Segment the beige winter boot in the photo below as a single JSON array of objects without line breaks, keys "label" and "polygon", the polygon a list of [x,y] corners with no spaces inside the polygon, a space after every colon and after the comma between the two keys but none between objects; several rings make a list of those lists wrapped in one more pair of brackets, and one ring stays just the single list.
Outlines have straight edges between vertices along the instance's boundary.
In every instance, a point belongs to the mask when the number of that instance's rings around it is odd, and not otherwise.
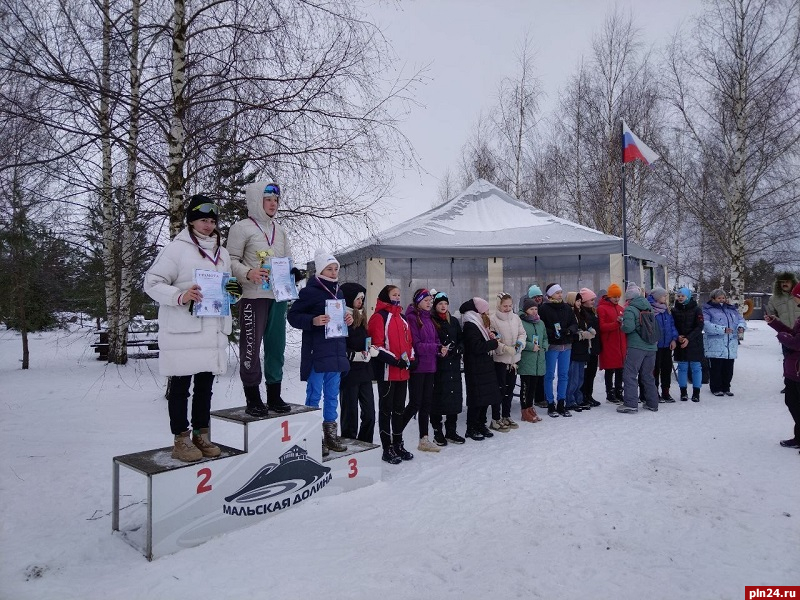
[{"label": "beige winter boot", "polygon": [[424,436],[420,438],[418,450],[428,452],[440,452],[440,448],[429,440],[428,436]]},{"label": "beige winter boot", "polygon": [[193,433],[192,440],[193,444],[199,449],[204,457],[215,457],[219,456],[221,452],[218,446],[214,445],[210,440],[210,432],[209,428],[202,428],[197,431],[197,433]]},{"label": "beige winter boot", "polygon": [[336,452],[343,452],[347,450],[347,445],[342,444],[341,440],[337,434],[337,425],[336,421],[324,421],[323,426],[324,443],[328,448],[330,450]]},{"label": "beige winter boot", "polygon": [[200,449],[195,446],[190,438],[190,432],[187,431],[175,436],[172,457],[184,462],[195,462],[200,460],[203,458],[203,454]]}]

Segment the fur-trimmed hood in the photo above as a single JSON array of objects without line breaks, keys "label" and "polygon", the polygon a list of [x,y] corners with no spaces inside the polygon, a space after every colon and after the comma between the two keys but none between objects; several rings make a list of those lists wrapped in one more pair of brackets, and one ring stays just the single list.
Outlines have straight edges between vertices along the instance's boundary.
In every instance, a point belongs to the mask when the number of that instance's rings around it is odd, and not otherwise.
[{"label": "fur-trimmed hood", "polygon": [[773,294],[779,296],[788,296],[789,294],[784,293],[779,283],[781,281],[786,279],[791,280],[792,284],[790,291],[798,282],[797,278],[794,273],[787,271],[784,272],[778,273],[777,272],[775,281],[773,285]]}]

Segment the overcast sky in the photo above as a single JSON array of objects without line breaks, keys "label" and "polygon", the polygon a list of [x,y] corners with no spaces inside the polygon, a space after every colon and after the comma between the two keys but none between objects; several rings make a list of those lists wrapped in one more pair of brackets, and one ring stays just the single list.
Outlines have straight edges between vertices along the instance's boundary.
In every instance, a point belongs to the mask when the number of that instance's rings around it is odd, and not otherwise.
[{"label": "overcast sky", "polygon": [[415,96],[421,106],[413,108],[401,128],[416,149],[423,171],[398,173],[391,201],[380,206],[382,229],[428,210],[436,199],[440,179],[448,167],[455,172],[462,147],[480,116],[495,104],[499,84],[503,78],[515,74],[515,57],[527,32],[536,54],[536,73],[546,94],[543,114],[548,115],[561,89],[582,58],[591,54],[591,40],[615,5],[633,14],[642,35],[642,41],[660,48],[681,24],[686,25],[703,8],[702,0],[525,0],[407,0],[397,4],[375,3],[369,13],[393,45],[401,66],[409,73],[428,64],[427,83],[418,86]]}]

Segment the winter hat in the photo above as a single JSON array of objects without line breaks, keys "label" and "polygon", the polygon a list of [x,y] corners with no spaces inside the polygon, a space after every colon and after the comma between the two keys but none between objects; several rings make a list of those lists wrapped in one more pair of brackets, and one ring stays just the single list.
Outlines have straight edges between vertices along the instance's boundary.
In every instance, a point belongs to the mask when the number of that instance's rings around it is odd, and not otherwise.
[{"label": "winter hat", "polygon": [[523,312],[525,312],[532,307],[537,307],[540,305],[532,298],[526,298],[523,300],[522,309],[523,307]]},{"label": "winter hat", "polygon": [[559,291],[563,291],[563,290],[559,284],[555,283],[550,286],[547,290],[547,295],[549,299],[551,297]]},{"label": "winter hat", "polygon": [[340,288],[343,293],[345,301],[347,306],[353,308],[355,300],[360,296],[365,299],[366,289],[360,284],[353,282],[348,282],[341,284]]},{"label": "winter hat", "polygon": [[319,249],[315,252],[314,259],[315,270],[317,274],[321,273],[326,267],[332,264],[340,265],[340,264],[330,251],[323,249]]},{"label": "winter hat", "polygon": [[502,302],[506,299],[511,299],[512,297],[511,295],[506,292],[501,292],[496,295],[497,299],[497,308],[499,309]]},{"label": "winter hat", "polygon": [[613,283],[609,285],[607,292],[607,296],[613,298],[620,298],[622,295],[622,289],[617,283]]},{"label": "winter hat", "polygon": [[207,196],[201,194],[197,194],[190,197],[189,203],[186,210],[186,220],[187,224],[203,218],[213,218],[216,223],[218,220],[219,208],[213,200]]},{"label": "winter hat", "polygon": [[723,289],[722,288],[718,288],[711,291],[709,296],[709,300],[712,301],[716,298],[720,296],[724,296],[726,295]]},{"label": "winter hat", "polygon": [[792,297],[796,298],[800,298],[800,283],[796,284],[798,285],[795,285],[791,292]]},{"label": "winter hat", "polygon": [[581,288],[579,293],[583,301],[590,301],[596,298],[598,296],[590,289],[585,287]]},{"label": "winter hat", "polygon": [[637,297],[641,296],[641,289],[633,282],[629,282],[625,294],[625,300],[631,300]]},{"label": "winter hat", "polygon": [[528,288],[527,297],[529,298],[533,298],[537,296],[543,296],[543,293],[539,286],[535,284],[533,284]]},{"label": "winter hat", "polygon": [[414,305],[417,305],[427,297],[432,295],[429,290],[425,288],[421,288],[414,297],[413,300]]},{"label": "winter hat", "polygon": [[660,287],[654,287],[651,292],[651,296],[652,296],[654,300],[658,301],[667,295],[667,289]]},{"label": "winter hat", "polygon": [[490,307],[489,303],[485,299],[478,297],[471,298],[477,313],[484,313],[488,311]]},{"label": "winter hat", "polygon": [[433,304],[434,308],[438,303],[443,302],[447,302],[449,305],[449,299],[445,292],[437,292],[434,297]]}]

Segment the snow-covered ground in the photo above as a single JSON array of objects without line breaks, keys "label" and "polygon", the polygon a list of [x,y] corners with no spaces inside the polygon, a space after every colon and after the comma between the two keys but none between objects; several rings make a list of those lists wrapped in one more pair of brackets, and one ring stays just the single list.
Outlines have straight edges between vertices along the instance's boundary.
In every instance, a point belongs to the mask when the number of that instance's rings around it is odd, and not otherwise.
[{"label": "snow-covered ground", "polygon": [[[659,413],[617,414],[610,403],[570,418],[548,419],[484,441],[446,447],[439,455],[418,455],[411,463],[383,467],[383,482],[356,492],[311,500],[282,515],[151,563],[111,531],[111,457],[171,444],[157,360],[139,360],[121,368],[96,362],[87,331],[34,334],[31,344],[31,370],[20,371],[21,342],[16,333],[0,330],[0,599],[294,598],[363,599],[520,597],[553,599],[622,598],[742,598],[745,585],[798,585],[800,573],[800,454],[777,444],[791,435],[791,419],[783,403],[780,350],[772,332],[763,322],[752,322],[736,364],[733,398],[714,398],[704,389],[701,403],[662,404]],[[215,384],[214,409],[244,404],[233,355],[229,372]],[[293,344],[286,366],[285,398],[300,403],[304,387],[298,380],[297,348]],[[405,439],[415,442],[412,422]],[[602,391],[600,374],[594,388]]]}]

